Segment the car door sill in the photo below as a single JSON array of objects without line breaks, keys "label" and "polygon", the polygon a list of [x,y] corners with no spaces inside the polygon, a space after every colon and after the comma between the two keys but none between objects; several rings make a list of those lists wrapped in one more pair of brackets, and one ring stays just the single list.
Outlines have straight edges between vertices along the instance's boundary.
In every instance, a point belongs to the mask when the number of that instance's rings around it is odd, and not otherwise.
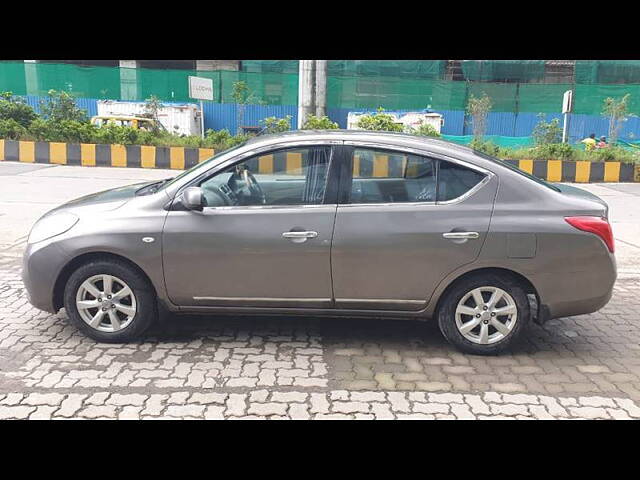
[{"label": "car door sill", "polygon": [[262,307],[271,308],[286,308],[290,307],[297,308],[301,307],[314,308],[329,308],[333,306],[333,301],[329,298],[294,298],[262,297],[225,297],[203,296],[192,297],[197,306],[228,307],[245,307],[258,308]]},{"label": "car door sill", "polygon": [[275,315],[299,316],[304,315],[338,317],[358,317],[412,319],[423,319],[425,309],[417,310],[384,310],[362,309],[347,309],[298,307],[294,308],[288,307],[251,307],[234,305],[236,306],[181,306],[176,309],[177,313],[194,314],[249,315],[264,316]]}]

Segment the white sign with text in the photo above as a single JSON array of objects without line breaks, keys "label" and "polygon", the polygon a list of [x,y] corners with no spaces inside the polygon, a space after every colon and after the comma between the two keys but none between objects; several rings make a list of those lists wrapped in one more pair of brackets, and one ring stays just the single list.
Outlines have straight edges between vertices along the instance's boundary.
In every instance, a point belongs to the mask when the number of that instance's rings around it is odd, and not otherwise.
[{"label": "white sign with text", "polygon": [[211,79],[199,77],[189,76],[189,97],[200,100],[213,100],[213,80]]}]

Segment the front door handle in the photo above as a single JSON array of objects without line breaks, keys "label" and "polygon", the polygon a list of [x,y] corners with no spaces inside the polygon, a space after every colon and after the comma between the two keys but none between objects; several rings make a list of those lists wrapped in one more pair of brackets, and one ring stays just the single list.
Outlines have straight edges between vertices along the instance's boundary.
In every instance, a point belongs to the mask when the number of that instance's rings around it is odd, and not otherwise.
[{"label": "front door handle", "polygon": [[290,240],[295,243],[301,243],[305,241],[310,238],[315,238],[318,236],[318,232],[314,231],[290,231],[282,233],[282,237]]},{"label": "front door handle", "polygon": [[468,239],[475,239],[479,238],[479,233],[477,232],[450,232],[446,233],[443,233],[442,236],[447,239],[457,240]]}]

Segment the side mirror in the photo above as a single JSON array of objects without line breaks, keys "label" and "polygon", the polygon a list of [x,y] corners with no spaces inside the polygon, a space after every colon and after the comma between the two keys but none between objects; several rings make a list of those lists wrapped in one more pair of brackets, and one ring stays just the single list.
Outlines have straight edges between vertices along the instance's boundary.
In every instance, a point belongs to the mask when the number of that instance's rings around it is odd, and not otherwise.
[{"label": "side mirror", "polygon": [[182,202],[185,207],[190,210],[202,211],[205,204],[205,202],[202,190],[200,187],[188,187],[183,193],[182,198]]}]

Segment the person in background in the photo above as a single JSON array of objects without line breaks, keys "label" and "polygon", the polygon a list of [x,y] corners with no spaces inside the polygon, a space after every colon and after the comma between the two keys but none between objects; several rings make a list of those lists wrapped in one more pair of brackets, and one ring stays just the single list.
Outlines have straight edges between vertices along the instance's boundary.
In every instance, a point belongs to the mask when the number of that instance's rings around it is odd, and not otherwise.
[{"label": "person in background", "polygon": [[606,142],[606,138],[605,136],[601,136],[600,139],[601,140],[597,143],[595,148],[598,149],[606,148],[608,145]]},{"label": "person in background", "polygon": [[591,133],[588,138],[586,138],[581,141],[585,146],[585,151],[593,151],[596,146],[595,133]]}]

